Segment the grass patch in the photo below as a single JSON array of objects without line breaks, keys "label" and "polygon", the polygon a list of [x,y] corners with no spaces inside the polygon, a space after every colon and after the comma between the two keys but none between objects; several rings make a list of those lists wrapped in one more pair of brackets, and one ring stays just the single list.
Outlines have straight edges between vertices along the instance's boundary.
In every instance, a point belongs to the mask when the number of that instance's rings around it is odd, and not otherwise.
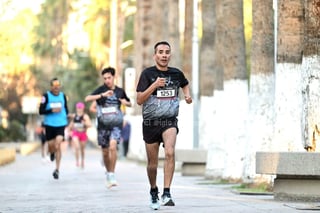
[{"label": "grass patch", "polygon": [[272,186],[270,184],[266,183],[256,183],[244,184],[245,183],[235,186],[230,187],[237,192],[242,193],[271,193],[272,191]]},{"label": "grass patch", "polygon": [[273,194],[273,189],[271,184],[266,182],[254,183],[242,183],[241,180],[236,180],[220,179],[210,180],[206,179],[208,180],[202,180],[197,183],[199,185],[231,185],[230,187],[233,192],[244,195],[269,195]]},{"label": "grass patch", "polygon": [[202,185],[213,185],[228,184],[233,184],[231,183],[227,180],[204,180],[200,182],[197,184]]}]

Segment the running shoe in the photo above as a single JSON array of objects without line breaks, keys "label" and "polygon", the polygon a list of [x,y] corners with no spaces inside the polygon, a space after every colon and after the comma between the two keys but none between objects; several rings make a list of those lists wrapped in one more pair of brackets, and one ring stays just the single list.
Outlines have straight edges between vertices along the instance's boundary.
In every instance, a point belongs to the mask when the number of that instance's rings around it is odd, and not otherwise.
[{"label": "running shoe", "polygon": [[42,160],[43,163],[47,163],[50,162],[49,158],[47,157],[43,157]]},{"label": "running shoe", "polygon": [[170,193],[166,193],[162,195],[161,198],[162,203],[160,203],[164,206],[175,206],[175,204],[172,198],[171,199],[171,195]]},{"label": "running shoe", "polygon": [[150,191],[151,198],[150,201],[150,208],[154,210],[159,210],[160,208],[160,204],[158,194],[158,189],[157,187],[156,191]]},{"label": "running shoe", "polygon": [[115,178],[115,176],[116,175],[112,174],[107,173],[107,178],[106,176],[107,182],[107,187],[110,188],[114,186],[117,186],[117,182]]},{"label": "running shoe", "polygon": [[55,153],[50,153],[50,160],[53,161],[55,160]]},{"label": "running shoe", "polygon": [[110,174],[109,177],[110,184],[113,186],[116,186],[117,184],[117,180],[116,182],[115,175],[114,174]]},{"label": "running shoe", "polygon": [[53,173],[53,175],[54,179],[58,179],[59,177],[59,172],[56,168]]}]

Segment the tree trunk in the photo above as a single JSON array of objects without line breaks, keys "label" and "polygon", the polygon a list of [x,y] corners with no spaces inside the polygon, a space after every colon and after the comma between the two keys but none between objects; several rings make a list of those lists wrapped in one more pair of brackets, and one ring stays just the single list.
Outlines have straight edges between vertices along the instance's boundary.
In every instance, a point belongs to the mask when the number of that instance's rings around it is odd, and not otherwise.
[{"label": "tree trunk", "polygon": [[[147,67],[154,65],[153,56],[154,51],[153,47],[155,43],[161,40],[167,40],[171,43],[173,51],[172,62],[176,64],[175,59],[180,57],[179,50],[180,50],[179,45],[179,21],[177,21],[179,17],[177,0],[173,1],[165,0],[161,1],[155,0],[138,0],[137,3],[137,10],[135,20],[135,28],[134,51],[135,55],[134,66],[136,70],[136,78],[138,81],[141,71]],[[141,111],[139,106],[136,111],[137,113]]]},{"label": "tree trunk", "polygon": [[[181,48],[180,37],[179,25],[180,21],[179,16],[179,0],[168,0],[169,11],[168,16],[168,26],[167,26],[169,30],[168,38],[167,38],[171,46],[172,50],[172,54],[171,58],[170,65],[175,67],[182,68]],[[165,30],[166,26],[164,26]]]},{"label": "tree trunk", "polygon": [[249,92],[249,104],[248,141],[245,158],[245,168],[243,178],[248,179],[249,182],[254,180],[255,176],[255,152],[263,150],[270,150],[270,144],[272,143],[274,118],[274,88],[275,84],[274,79],[274,70],[275,66],[274,53],[274,21],[273,0],[253,0],[252,3],[253,22],[252,31],[251,67],[250,85]]},{"label": "tree trunk", "polygon": [[217,45],[219,49],[219,58],[224,70],[224,81],[234,79],[239,79],[246,80],[247,78],[245,55],[242,54],[245,53],[244,24],[243,26],[243,5],[242,1],[236,0],[218,0],[217,3],[220,9],[217,10],[217,41]]},{"label": "tree trunk", "polygon": [[153,21],[152,17],[154,16],[152,9],[152,0],[142,0],[137,2],[137,10],[135,24],[135,40],[134,44],[135,58],[135,66],[138,76],[140,75],[141,71],[152,64],[153,64],[152,53],[153,41],[152,37],[153,33],[152,34],[153,28]]},{"label": "tree trunk", "polygon": [[153,27],[152,34],[151,39],[152,37],[152,43],[154,44],[159,41],[167,41],[171,44],[172,53],[170,62],[170,66],[181,67],[181,56],[180,43],[179,20],[179,0],[152,0],[152,11],[153,17],[152,15]]},{"label": "tree trunk", "polygon": [[185,27],[184,32],[183,51],[183,66],[182,64],[184,75],[185,73],[186,78],[192,81],[192,42],[193,22],[193,1],[195,0],[185,0]]},{"label": "tree trunk", "polygon": [[[214,119],[209,121],[215,125],[214,139],[211,142],[211,148],[208,153],[208,161],[213,162],[207,166],[207,175],[218,176],[229,179],[237,179],[242,177],[243,171],[243,163],[244,147],[246,143],[246,134],[245,123],[247,115],[248,97],[248,87],[246,66],[245,53],[244,24],[243,26],[243,2],[238,0],[215,0],[216,8],[216,27],[217,31],[216,36],[216,50],[218,50],[216,63],[220,65],[218,69],[222,71],[224,80],[223,91],[219,91],[215,90],[215,101]],[[206,105],[203,98],[201,105]]]},{"label": "tree trunk", "polygon": [[122,54],[121,45],[123,40],[124,30],[124,19],[125,21],[124,13],[121,8],[121,4],[117,0],[113,0],[111,1],[110,14],[111,19],[110,36],[110,43],[109,60],[109,65],[115,68],[116,70],[116,84],[122,87]]},{"label": "tree trunk", "polygon": [[117,84],[122,87],[123,87],[123,50],[121,47],[122,44],[124,40],[124,34],[125,28],[124,30],[125,20],[125,10],[121,5],[121,0],[119,4],[119,1],[117,5],[118,15],[118,24],[117,31],[118,29],[117,54],[117,58],[116,65],[118,76],[117,75],[118,79]]},{"label": "tree trunk", "polygon": [[211,0],[202,0],[202,18],[203,34],[201,42],[200,53],[200,74],[199,78],[201,83],[200,84],[200,95],[205,96],[213,96],[213,92],[217,79],[215,79],[215,65],[214,61],[216,60],[215,49],[215,29],[216,25],[215,12],[215,2]]},{"label": "tree trunk", "polygon": [[[136,75],[135,79],[138,80],[142,70],[149,66],[153,64],[152,53],[153,40],[152,39],[153,21],[152,17],[154,16],[152,9],[152,0],[140,0],[136,2],[137,6],[137,11],[135,15],[134,32],[134,57],[135,55],[134,63],[134,67],[136,71]],[[133,114],[141,114],[141,107],[134,104],[133,107],[134,107]]]},{"label": "tree trunk", "polygon": [[278,0],[278,13],[277,54],[275,96],[275,132],[272,149],[276,151],[298,151],[303,150],[301,126],[302,117],[301,116],[302,103],[301,92],[301,70],[303,37],[304,15],[304,8],[302,0]]},{"label": "tree trunk", "polygon": [[303,101],[302,105],[303,113],[302,117],[303,119],[303,123],[302,127],[303,133],[303,141],[305,148],[309,151],[319,151],[320,149],[317,145],[318,140],[319,136],[320,124],[320,74],[320,55],[319,57],[320,50],[319,45],[320,41],[319,37],[320,17],[320,4],[319,0],[308,0],[304,1],[305,7],[305,16],[304,39],[302,73],[302,89]]}]

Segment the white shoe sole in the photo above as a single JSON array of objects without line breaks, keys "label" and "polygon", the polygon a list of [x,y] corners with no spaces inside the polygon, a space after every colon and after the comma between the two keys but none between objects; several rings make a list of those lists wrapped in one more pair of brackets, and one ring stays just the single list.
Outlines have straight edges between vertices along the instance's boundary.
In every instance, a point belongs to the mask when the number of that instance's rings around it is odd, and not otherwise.
[{"label": "white shoe sole", "polygon": [[175,206],[175,204],[173,200],[171,199],[164,199],[166,200],[162,200],[161,203],[162,206]]},{"label": "white shoe sole", "polygon": [[160,208],[160,204],[158,205],[152,204],[151,203],[150,208],[154,210],[159,210]]},{"label": "white shoe sole", "polygon": [[114,187],[118,185],[117,183],[113,183],[107,182],[106,184],[107,188],[109,188]]}]

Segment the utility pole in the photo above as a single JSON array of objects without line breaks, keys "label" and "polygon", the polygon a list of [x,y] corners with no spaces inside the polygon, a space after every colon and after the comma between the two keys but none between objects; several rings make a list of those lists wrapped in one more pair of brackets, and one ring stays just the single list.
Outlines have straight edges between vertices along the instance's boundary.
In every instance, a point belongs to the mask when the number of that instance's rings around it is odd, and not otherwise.
[{"label": "utility pole", "polygon": [[198,148],[199,146],[199,120],[198,115],[199,117],[199,105],[198,107],[199,99],[199,49],[198,28],[198,0],[193,0],[193,28],[192,49],[192,84],[193,106],[193,148]]},{"label": "utility pole", "polygon": [[110,48],[109,61],[109,65],[112,66],[117,69],[117,52],[118,34],[118,30],[117,25],[118,27],[118,21],[117,19],[118,15],[117,10],[118,4],[118,0],[113,0],[111,1],[110,14],[110,21],[111,19],[110,26]]}]

